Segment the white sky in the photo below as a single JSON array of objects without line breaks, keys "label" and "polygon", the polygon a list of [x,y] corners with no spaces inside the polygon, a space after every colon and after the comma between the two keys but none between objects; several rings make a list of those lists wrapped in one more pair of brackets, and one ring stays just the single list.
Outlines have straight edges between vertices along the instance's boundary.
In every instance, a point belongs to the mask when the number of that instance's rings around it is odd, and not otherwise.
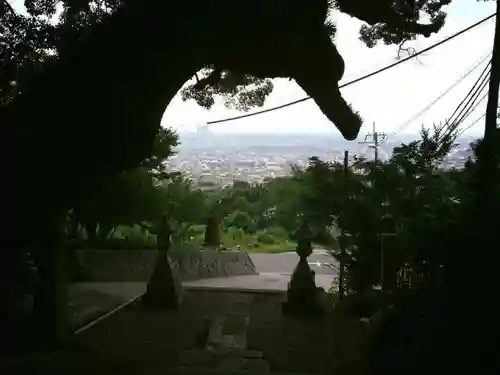
[{"label": "white sky", "polygon": [[[360,134],[372,130],[372,121],[376,122],[378,131],[395,131],[406,121],[424,108],[450,86],[478,61],[481,56],[491,50],[494,31],[494,18],[480,26],[419,57],[419,62],[411,60],[387,71],[343,89],[343,95],[364,118],[365,124]],[[332,124],[327,120],[313,101],[310,100],[293,106],[253,117],[211,125],[210,130],[217,132],[240,132],[244,133],[287,132],[293,133],[312,132],[328,132],[339,134]],[[346,63],[346,70],[343,82],[351,80],[394,62],[398,47],[381,45],[369,50],[358,38],[361,22],[343,14],[334,14],[338,28],[336,44]],[[408,44],[418,51],[447,37],[495,12],[495,2],[477,2],[473,0],[455,0],[447,8],[448,16],[446,24],[438,34],[428,38],[420,38]],[[208,111],[200,107],[193,101],[183,102],[179,95],[172,100],[163,117],[162,125],[184,130],[193,130],[209,121],[235,116],[242,113],[226,109],[221,101]],[[447,118],[465,96],[479,76],[484,66],[482,65],[472,73],[423,115],[406,128],[403,132],[417,132],[422,124],[431,125]],[[295,82],[286,80],[275,80],[275,88],[263,107],[255,110],[269,108],[307,96]],[[485,112],[486,100],[464,122],[464,128]],[[467,134],[482,132],[484,122],[480,120]]]},{"label": "white sky", "polygon": [[[343,89],[343,95],[364,118],[365,124],[360,134],[372,130],[372,123],[376,121],[377,131],[417,132],[422,124],[429,125],[446,119],[466,95],[483,69],[483,64],[424,114],[403,130],[399,131],[401,125],[432,102],[477,62],[480,57],[492,49],[494,29],[494,18],[478,27],[413,60],[404,63],[387,71]],[[213,132],[263,133],[327,133],[340,134],[324,116],[311,99],[296,105],[264,114],[209,126]],[[378,46],[370,50],[358,39],[361,22],[344,14],[333,14],[337,27],[336,44],[346,63],[346,71],[342,82],[346,82],[390,64],[396,61],[397,46]],[[480,2],[473,0],[453,0],[452,4],[445,9],[448,14],[446,24],[438,34],[428,38],[420,38],[408,44],[417,50],[421,50],[494,13],[496,6],[494,1]],[[193,130],[209,121],[235,116],[242,113],[225,108],[221,100],[208,111],[200,107],[193,101],[184,102],[178,94],[167,107],[161,125],[185,131]],[[256,110],[269,108],[302,98],[307,96],[295,82],[286,80],[275,80],[275,88],[263,107]],[[486,100],[464,122],[464,128],[485,112]],[[465,134],[483,133],[484,119]],[[19,10],[23,0],[11,0],[12,5]]]}]

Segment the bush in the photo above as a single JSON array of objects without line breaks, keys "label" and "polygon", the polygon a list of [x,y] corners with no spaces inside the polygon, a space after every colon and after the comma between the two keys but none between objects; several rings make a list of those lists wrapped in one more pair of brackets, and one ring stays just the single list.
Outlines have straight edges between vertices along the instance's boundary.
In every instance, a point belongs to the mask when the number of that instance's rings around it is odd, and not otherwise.
[{"label": "bush", "polygon": [[288,240],[289,238],[288,232],[283,228],[282,227],[274,226],[272,227],[266,228],[265,231],[270,235],[277,238],[282,239]]},{"label": "bush", "polygon": [[136,238],[131,239],[123,238],[110,238],[105,240],[99,241],[91,241],[87,239],[80,240],[71,244],[78,249],[108,250],[156,250],[157,246],[156,239]]},{"label": "bush", "polygon": [[275,244],[278,242],[276,238],[268,233],[266,233],[268,232],[264,230],[262,231],[257,232],[256,237],[257,242],[264,244]]},{"label": "bush", "polygon": [[289,237],[287,231],[281,227],[275,226],[260,230],[256,233],[256,237],[257,241],[263,244],[276,244],[288,241]]},{"label": "bush", "polygon": [[346,296],[342,301],[337,303],[337,307],[343,312],[349,315],[361,318],[365,317],[370,319],[384,304],[383,295],[380,290],[374,290],[364,293],[356,293]]}]

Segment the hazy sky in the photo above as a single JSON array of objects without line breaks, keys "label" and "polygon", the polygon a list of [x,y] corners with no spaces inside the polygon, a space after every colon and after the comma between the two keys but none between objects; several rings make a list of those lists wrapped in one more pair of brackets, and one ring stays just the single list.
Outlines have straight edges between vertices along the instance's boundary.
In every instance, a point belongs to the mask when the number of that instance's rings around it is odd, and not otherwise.
[{"label": "hazy sky", "polygon": [[[458,79],[486,53],[491,51],[494,31],[494,18],[480,26],[421,56],[375,76],[342,89],[343,95],[363,117],[366,122],[360,136],[372,129],[372,123],[376,121],[377,131],[417,132],[422,124],[431,125],[449,117],[477,79],[486,63],[470,75],[424,114],[403,130],[399,130],[400,126],[428,105]],[[285,132],[298,133],[307,132],[340,134],[324,116],[311,99],[300,104],[257,116],[209,126],[213,132]],[[361,22],[344,14],[332,14],[337,26],[336,44],[346,63],[346,71],[342,82],[350,81],[396,61],[397,46],[378,46],[370,50],[358,39]],[[420,38],[408,44],[417,50],[421,50],[486,17],[495,12],[495,1],[479,2],[475,0],[453,0],[452,5],[445,8],[448,14],[446,24],[440,33],[429,38]],[[162,125],[184,130],[193,130],[207,122],[241,114],[241,112],[229,110],[220,101],[209,111],[200,107],[193,101],[184,102],[178,94],[168,106],[162,120]],[[275,88],[262,109],[269,108],[302,98],[306,96],[294,81],[275,80]],[[485,112],[486,100],[464,122],[464,128]],[[468,133],[481,133],[484,126],[484,119],[474,126]],[[11,4],[19,10],[24,0],[12,0]]]},{"label": "hazy sky", "polygon": [[[361,134],[372,129],[372,121],[376,122],[378,131],[395,131],[403,123],[424,108],[450,86],[478,61],[480,57],[491,50],[494,31],[494,18],[482,25],[431,51],[418,58],[419,62],[411,60],[380,74],[343,89],[343,95],[364,118],[365,124]],[[310,100],[293,106],[253,117],[209,126],[213,132],[327,132],[339,133],[332,124],[327,120],[313,101]],[[358,38],[358,32],[361,22],[343,14],[333,14],[338,30],[335,42],[347,65],[343,82],[351,80],[394,62],[398,47],[381,45],[369,50]],[[420,38],[408,45],[420,50],[480,20],[495,12],[495,2],[477,2],[473,0],[453,0],[452,5],[446,8],[448,15],[446,24],[438,34],[428,38]],[[185,130],[194,129],[205,122],[242,114],[240,112],[229,110],[220,102],[208,111],[201,108],[193,101],[183,102],[179,95],[169,104],[162,121],[162,125]],[[403,131],[417,131],[422,124],[430,124],[447,119],[470,89],[486,64],[484,63],[423,115]],[[268,108],[302,98],[305,94],[294,81],[275,80],[275,89],[262,108]],[[463,122],[465,127],[485,112],[486,100]],[[481,121],[472,128],[472,133],[481,131],[485,122]]]}]

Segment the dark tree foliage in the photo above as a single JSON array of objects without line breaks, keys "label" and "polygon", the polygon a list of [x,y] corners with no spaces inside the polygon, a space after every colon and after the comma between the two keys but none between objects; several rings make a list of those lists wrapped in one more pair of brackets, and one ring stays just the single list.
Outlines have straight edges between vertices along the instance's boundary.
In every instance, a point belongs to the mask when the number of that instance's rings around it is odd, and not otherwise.
[{"label": "dark tree foliage", "polygon": [[[26,0],[25,5],[28,15],[17,14],[7,0],[2,0],[0,46],[3,57],[4,72],[0,77],[0,99],[4,102],[11,99],[30,75],[30,71],[50,56],[54,56],[66,48],[70,48],[86,29],[104,20],[128,0],[67,0],[62,2],[54,0]],[[445,13],[441,11],[443,6],[449,4],[452,0],[387,0],[372,2],[357,0],[337,0],[331,2],[332,11],[340,11],[366,22],[360,29],[360,39],[371,49],[381,40],[386,44],[401,44],[420,35],[428,36],[442,27],[445,19]],[[260,78],[210,65],[204,68],[196,74],[194,83],[187,86],[181,92],[184,100],[193,99],[201,106],[209,108],[214,104],[216,96],[223,96],[226,106],[241,110],[247,110],[253,107],[262,105],[273,89],[273,82],[267,78]],[[427,18],[431,21],[428,25],[418,23],[421,17]],[[334,24],[328,23],[333,39],[336,31]],[[47,19],[57,19],[59,22],[48,22]]]},{"label": "dark tree foliage", "polygon": [[[27,15],[16,13],[6,0],[0,0],[0,49],[2,66],[0,72],[0,108],[3,158],[16,161],[6,166],[8,202],[4,212],[12,221],[2,233],[6,250],[3,255],[18,249],[29,240],[37,241],[36,254],[43,271],[41,315],[39,337],[49,337],[58,324],[42,317],[56,316],[62,293],[53,293],[54,285],[62,285],[57,275],[58,217],[81,186],[117,172],[144,163],[156,163],[151,158],[147,160],[154,142],[164,106],[193,72],[201,68],[197,83],[183,91],[184,99],[193,98],[208,109],[214,102],[214,95],[222,95],[228,104],[240,109],[261,105],[272,90],[271,77],[293,77],[302,82],[326,115],[337,125],[346,125],[342,132],[347,139],[355,139],[362,121],[343,99],[336,85],[344,73],[344,60],[327,38],[335,35],[335,28],[324,21],[327,8],[345,13],[366,22],[360,31],[361,39],[371,48],[380,40],[387,44],[400,44],[419,35],[428,36],[443,27],[445,15],[440,9],[451,1],[367,0],[304,1],[303,6],[280,0],[264,2],[260,0],[241,6],[235,0],[231,4],[235,17],[221,18],[222,4],[218,1],[197,3],[194,25],[187,24],[193,13],[188,3],[145,0],[102,1],[74,0],[25,0]],[[196,49],[194,61],[171,53],[168,37],[161,33],[175,31],[177,40],[187,36],[188,45]],[[2,258],[0,276],[10,275],[8,259]],[[256,28],[241,27],[246,17],[255,22]],[[144,20],[154,21],[143,34]],[[39,197],[33,197],[32,186],[38,186]],[[169,10],[178,12],[182,21],[178,21],[175,14],[164,14]],[[315,56],[304,56],[305,50],[318,52]],[[431,22],[420,24],[420,18],[428,18]],[[144,90],[144,79],[148,79],[147,94]],[[37,122],[42,113],[43,127]],[[185,47],[174,51],[185,53]],[[75,137],[80,143],[69,143]],[[264,28],[259,21],[268,21]],[[108,109],[121,106],[119,111]],[[273,19],[266,18],[268,10]]]}]

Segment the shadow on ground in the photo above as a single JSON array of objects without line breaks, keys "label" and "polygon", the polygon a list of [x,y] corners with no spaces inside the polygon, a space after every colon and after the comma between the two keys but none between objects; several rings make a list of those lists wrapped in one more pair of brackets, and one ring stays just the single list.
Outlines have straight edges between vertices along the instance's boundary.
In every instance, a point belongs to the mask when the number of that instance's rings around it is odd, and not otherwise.
[{"label": "shadow on ground", "polygon": [[[107,374],[168,374],[178,366],[181,350],[202,347],[206,340],[207,331],[211,321],[218,315],[245,308],[250,316],[250,321],[247,336],[249,349],[256,349],[262,351],[265,359],[270,363],[272,371],[280,372],[285,371],[316,373],[331,373],[335,359],[334,353],[335,336],[334,319],[330,316],[318,321],[303,321],[281,317],[281,304],[285,294],[242,293],[199,291],[190,291],[186,296],[177,312],[155,312],[145,311],[139,302],[135,302],[100,323],[76,336],[73,341],[66,349],[54,354],[9,361],[1,364],[0,372],[6,374],[35,374],[48,373],[52,375],[67,374],[90,374],[94,375]],[[242,305],[242,300],[251,301]]]}]

